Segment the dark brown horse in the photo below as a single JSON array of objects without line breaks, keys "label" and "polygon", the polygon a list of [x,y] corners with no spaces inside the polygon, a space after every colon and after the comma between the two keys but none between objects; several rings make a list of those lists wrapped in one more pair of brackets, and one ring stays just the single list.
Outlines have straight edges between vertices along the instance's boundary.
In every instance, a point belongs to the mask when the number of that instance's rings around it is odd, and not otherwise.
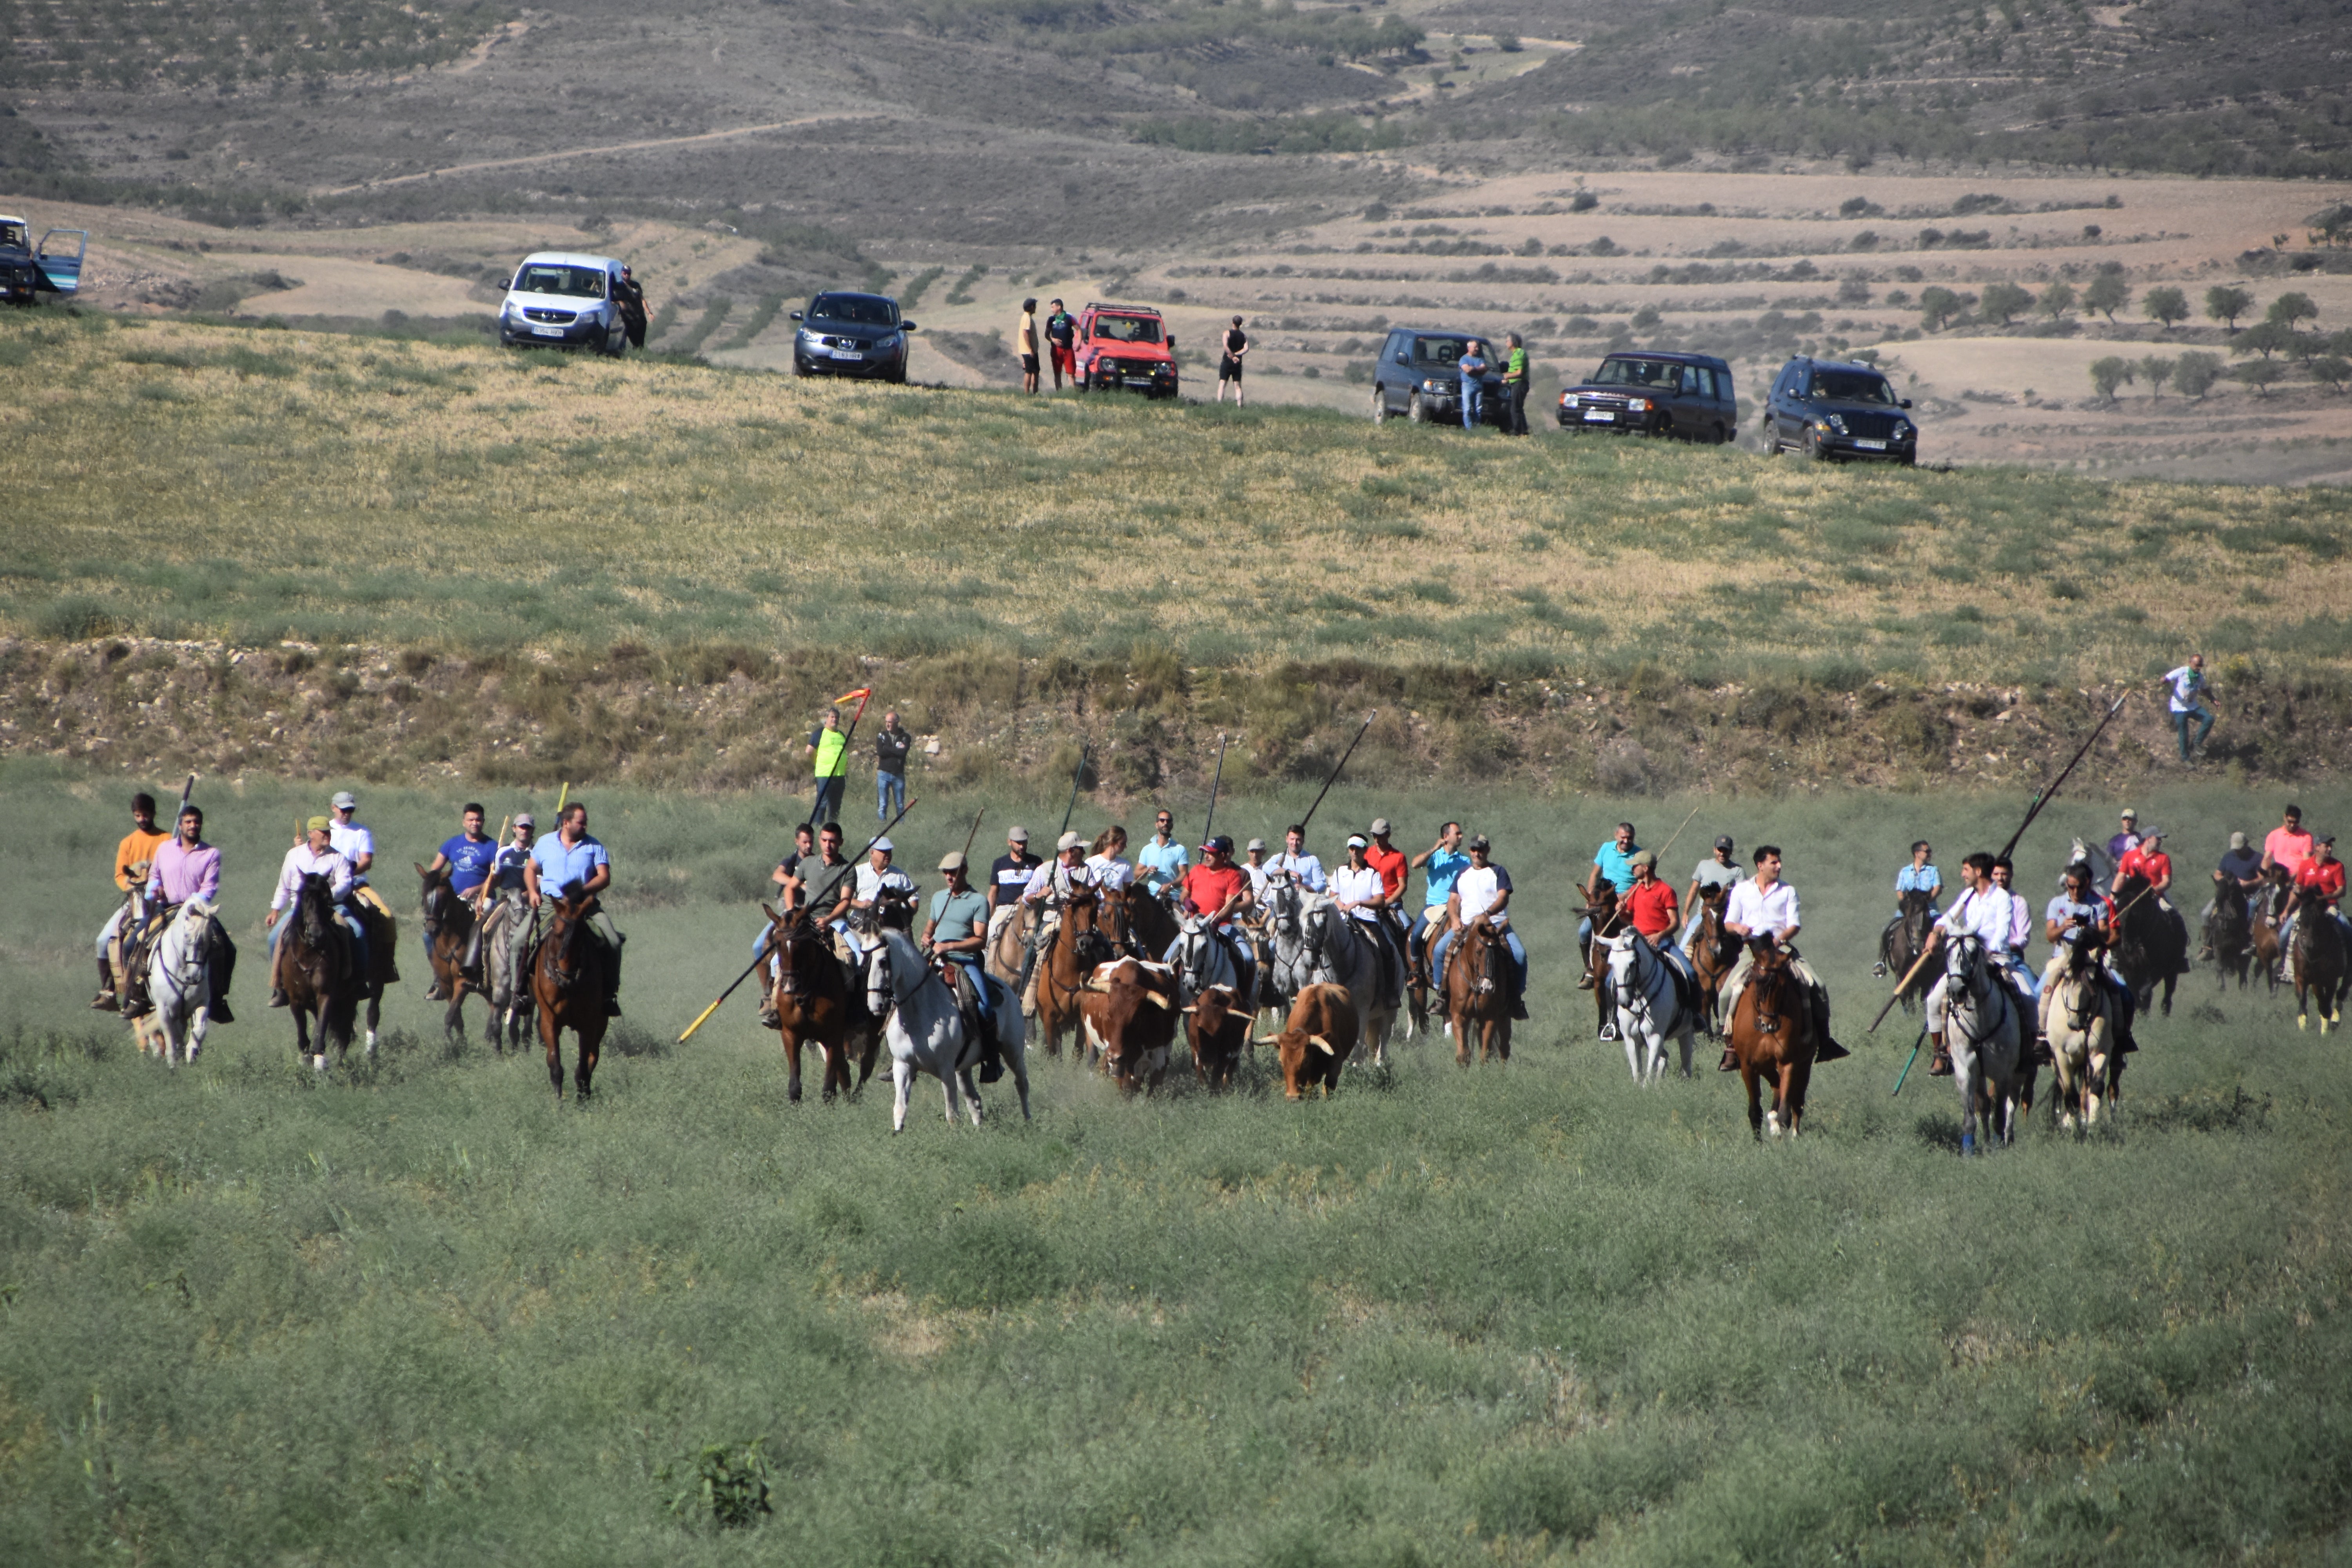
[{"label": "dark brown horse", "polygon": [[2216,962],[2218,981],[2224,992],[2233,973],[2242,991],[2248,988],[2250,965],[2253,955],[2253,900],[2242,884],[2234,877],[2223,874],[2216,886],[2214,908],[2207,931]]},{"label": "dark brown horse", "polygon": [[548,900],[553,921],[538,944],[532,966],[532,989],[551,1083],[561,1100],[563,1084],[560,1043],[562,1030],[572,1028],[580,1047],[573,1077],[578,1098],[583,1102],[590,1098],[593,1073],[609,1020],[608,1003],[612,994],[610,963],[588,923],[593,899],[577,895]]},{"label": "dark brown horse", "polygon": [[1910,889],[1898,893],[1899,914],[1882,931],[1878,973],[1911,977],[1897,995],[1906,1014],[1913,1013],[1945,972],[1944,953],[1940,946],[1913,975],[1912,968],[1926,950],[1933,925],[1934,890]]},{"label": "dark brown horse", "polygon": [[1107,896],[1104,907],[1104,931],[1114,942],[1149,963],[1159,963],[1180,935],[1180,922],[1171,904],[1150,892],[1140,881]]},{"label": "dark brown horse", "polygon": [[[448,999],[444,1021],[445,1039],[454,1042],[462,1037],[462,1002],[470,994],[488,994],[479,953],[469,969],[464,962],[477,926],[473,902],[455,891],[451,879],[453,868],[445,864],[438,871],[412,863],[420,879],[422,918],[431,936],[430,957],[434,980]],[[494,1009],[488,1023],[487,1039],[497,1048],[500,1043],[499,1021]]]},{"label": "dark brown horse", "polygon": [[1696,977],[1701,1019],[1710,1039],[1720,1039],[1725,1021],[1720,1016],[1721,991],[1738,957],[1738,941],[1723,927],[1723,916],[1729,887],[1718,886],[1699,889],[1699,919],[1690,956]]},{"label": "dark brown horse", "polygon": [[2273,865],[2263,884],[2253,892],[2250,942],[2252,962],[2273,998],[2277,991],[2284,955],[2280,936],[2283,911],[2292,893],[2292,884],[2283,867]]},{"label": "dark brown horse", "polygon": [[[326,1047],[332,1043],[340,1055],[349,1050],[359,989],[352,977],[356,959],[350,935],[338,924],[326,878],[307,873],[285,918],[289,927],[278,942],[273,963],[274,986],[284,993],[297,1029],[298,1058],[307,1057],[318,1072],[326,1070]],[[318,1034],[315,1053],[310,1031],[315,1024]]]},{"label": "dark brown horse", "polygon": [[2147,1018],[2150,1002],[2161,985],[2161,1012],[2168,1017],[2178,978],[2189,970],[2189,944],[2186,926],[2179,912],[2148,892],[2149,883],[2137,875],[2126,879],[2114,895],[2118,912],[2114,950],[2116,969],[2134,994],[2139,1017]]},{"label": "dark brown horse", "polygon": [[1482,917],[1459,929],[1445,955],[1443,980],[1447,1013],[1456,1044],[1457,1065],[1467,1067],[1473,1060],[1471,1039],[1474,1027],[1477,1033],[1477,1059],[1509,1061],[1512,1023],[1507,969],[1511,957],[1496,929]]},{"label": "dark brown horse", "polygon": [[1036,1036],[1049,1055],[1060,1056],[1062,1036],[1080,1029],[1082,989],[1096,965],[1114,956],[1113,945],[1098,923],[1099,903],[1096,889],[1081,887],[1071,889],[1048,948],[1037,959],[1034,975]]},{"label": "dark brown horse", "polygon": [[1597,878],[1598,890],[1580,912],[1590,919],[1590,938],[1584,942],[1582,954],[1586,974],[1593,979],[1592,990],[1596,1005],[1598,1031],[1613,1024],[1613,1006],[1606,984],[1605,963],[1596,965],[1595,950],[1616,933],[1619,913],[1619,895],[1613,883],[1604,878]]},{"label": "dark brown horse", "polygon": [[2342,1005],[2347,987],[2347,947],[2332,902],[2308,898],[2299,892],[2289,949],[2290,970],[2296,997],[2298,1028],[2306,1028],[2315,1002],[2323,1037],[2342,1022]]},{"label": "dark brown horse", "polygon": [[[1811,1000],[1806,987],[1792,969],[1790,951],[1768,940],[1750,943],[1753,963],[1735,1002],[1729,1024],[1729,1040],[1747,1093],[1750,1127],[1759,1141],[1768,1128],[1775,1139],[1785,1130],[1792,1140],[1798,1133],[1817,1047]],[[1769,1080],[1774,1088],[1769,1113],[1759,1104],[1759,1085]]]},{"label": "dark brown horse", "polygon": [[851,1078],[850,1049],[854,1024],[865,1009],[852,1000],[851,987],[825,931],[798,910],[782,914],[762,904],[771,922],[769,943],[775,973],[772,981],[764,963],[761,976],[771,1005],[762,1016],[772,1016],[789,1067],[788,1099],[795,1103],[803,1098],[802,1055],[803,1046],[813,1045],[819,1050],[823,1070],[821,1094],[826,1103],[862,1088],[873,1071],[878,1051],[879,1029],[855,1030],[862,1038],[862,1060],[854,1084]]}]

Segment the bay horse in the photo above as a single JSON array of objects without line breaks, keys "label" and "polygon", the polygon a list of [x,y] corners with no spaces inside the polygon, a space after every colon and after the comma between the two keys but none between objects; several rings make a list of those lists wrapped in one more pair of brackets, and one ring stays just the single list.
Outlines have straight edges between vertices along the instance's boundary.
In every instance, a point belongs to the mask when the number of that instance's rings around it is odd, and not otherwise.
[{"label": "bay horse", "polygon": [[2284,961],[2281,931],[2284,908],[2293,892],[2292,883],[2284,868],[2274,864],[2252,896],[2252,927],[2250,939],[2252,963],[2267,984],[2271,995],[2276,997]]},{"label": "bay horse", "polygon": [[1181,920],[1168,901],[1150,893],[1140,881],[1105,895],[1103,930],[1114,943],[1147,963],[1159,963],[1178,936]]},{"label": "bay horse", "polygon": [[2103,1108],[2111,1110],[2122,1058],[2117,1026],[2117,1004],[2090,942],[2068,942],[2063,972],[2045,984],[2041,1010],[2060,1083],[2059,1119],[2061,1127],[2074,1130],[2078,1108],[2084,1129],[2096,1123]]},{"label": "bay horse", "polygon": [[564,1089],[560,1037],[566,1027],[574,1032],[579,1048],[573,1075],[577,1096],[583,1104],[592,1095],[593,1076],[609,1021],[610,975],[608,963],[588,924],[590,897],[574,894],[547,901],[553,912],[551,926],[536,946],[532,965],[532,990],[551,1084],[560,1101]]},{"label": "bay horse", "polygon": [[1050,1056],[1059,1057],[1065,1034],[1074,1035],[1080,1043],[1074,1048],[1081,1054],[1087,1053],[1081,1031],[1081,993],[1095,966],[1115,956],[1112,943],[1098,924],[1101,904],[1097,889],[1077,886],[1067,894],[1049,946],[1038,957],[1034,977],[1036,1037]]},{"label": "bay horse", "polygon": [[1620,897],[1614,884],[1605,878],[1599,878],[1599,891],[1590,895],[1580,913],[1590,920],[1590,935],[1583,943],[1582,957],[1586,974],[1591,977],[1597,1015],[1596,1036],[1613,1023],[1612,1005],[1604,984],[1604,966],[1596,963],[1596,952],[1613,933],[1618,921]]},{"label": "bay horse", "polygon": [[[464,958],[474,938],[477,921],[472,900],[457,893],[452,882],[453,867],[446,865],[436,870],[411,862],[420,879],[420,910],[425,928],[431,932],[430,961],[433,977],[448,999],[444,1019],[445,1039],[454,1042],[463,1037],[462,1004],[467,995],[488,994],[479,954],[469,969]],[[499,1042],[499,1022],[493,1008],[487,1038],[496,1047]]]},{"label": "bay horse", "polygon": [[1513,1021],[1506,976],[1501,971],[1511,960],[1498,930],[1483,916],[1459,928],[1444,957],[1443,981],[1447,1014],[1456,1046],[1457,1066],[1471,1066],[1473,1030],[1476,1033],[1478,1060],[1509,1061]]},{"label": "bay horse", "polygon": [[1697,983],[1699,1020],[1710,1040],[1720,1040],[1725,1022],[1721,1017],[1721,993],[1730,972],[1736,965],[1740,947],[1737,937],[1727,931],[1722,922],[1729,888],[1719,886],[1699,889],[1699,921],[1689,954]]},{"label": "bay horse", "polygon": [[[959,1000],[903,931],[885,926],[863,957],[867,1011],[884,1019],[884,1032],[891,1053],[894,1090],[893,1131],[904,1131],[913,1079],[918,1070],[934,1075],[942,1084],[948,1124],[956,1122],[959,1085],[969,1102],[969,1113],[974,1127],[982,1121],[982,1099],[971,1072],[982,1060],[983,1041],[965,1029]],[[993,986],[994,1020],[1002,1058],[1013,1076],[1025,1121],[1030,1119],[1029,1082],[1017,1000],[1009,988],[983,975],[981,982]]]},{"label": "bay horse", "polygon": [[2342,1003],[2347,988],[2347,960],[2346,942],[2331,902],[2313,901],[2295,911],[2289,956],[2296,1000],[2298,1029],[2306,1028],[2315,998],[2323,1037],[2342,1021]]},{"label": "bay horse", "polygon": [[[1793,1141],[1799,1131],[1817,1050],[1811,997],[1792,966],[1790,951],[1764,937],[1749,943],[1752,964],[1733,1005],[1727,1026],[1729,1044],[1746,1089],[1751,1131],[1760,1142],[1767,1131],[1776,1140],[1784,1130]],[[1768,1080],[1773,1088],[1769,1110],[1759,1104],[1759,1085]]]},{"label": "bay horse", "polygon": [[2162,1013],[2168,1017],[2179,976],[2188,972],[2189,943],[2186,924],[2178,912],[2147,895],[2148,882],[2135,874],[2113,895],[2118,910],[2115,958],[2117,971],[2134,993],[2139,1016],[2145,1017],[2160,984]]},{"label": "bay horse", "polygon": [[214,1003],[211,968],[226,938],[210,902],[196,896],[184,901],[152,944],[147,959],[147,993],[151,1010],[133,1022],[142,1047],[173,1066],[194,1062],[208,1032]]},{"label": "bay horse", "polygon": [[2013,1142],[2019,1100],[2019,1068],[2024,1055],[2025,1025],[2014,995],[1994,973],[1981,939],[1965,934],[1951,942],[1946,978],[1946,1043],[1961,1098],[1961,1153],[1976,1152],[1980,1128],[1985,1144]]},{"label": "bay horse", "polygon": [[[1906,976],[1926,950],[1934,923],[1932,913],[1937,893],[1927,889],[1907,889],[1898,894],[1899,913],[1881,932],[1878,973]],[[1898,993],[1900,1005],[1906,1015],[1915,1013],[1929,990],[1944,973],[1946,959],[1939,948]]]},{"label": "bay horse", "polygon": [[761,905],[771,922],[768,957],[762,962],[762,979],[788,1067],[788,1100],[796,1103],[803,1098],[802,1047],[814,1045],[821,1057],[823,1101],[856,1092],[870,1079],[878,1053],[879,1031],[865,1030],[862,1062],[856,1081],[852,1083],[849,1043],[855,1009],[847,977],[824,931],[799,910],[780,913],[766,904]]},{"label": "bay horse", "polygon": [[[326,1071],[326,1047],[332,1042],[340,1055],[349,1051],[360,984],[353,976],[357,960],[350,935],[339,926],[326,878],[307,872],[284,919],[291,925],[277,944],[273,963],[276,988],[283,992],[296,1026],[298,1058],[308,1058],[317,1072]],[[312,1050],[311,1030],[314,1023],[318,1032],[317,1051]]]},{"label": "bay horse", "polygon": [[2248,989],[2250,966],[2253,956],[2253,900],[2237,878],[2224,874],[2218,884],[2208,934],[2217,966],[2217,982],[2225,993],[2233,973],[2242,991]]}]

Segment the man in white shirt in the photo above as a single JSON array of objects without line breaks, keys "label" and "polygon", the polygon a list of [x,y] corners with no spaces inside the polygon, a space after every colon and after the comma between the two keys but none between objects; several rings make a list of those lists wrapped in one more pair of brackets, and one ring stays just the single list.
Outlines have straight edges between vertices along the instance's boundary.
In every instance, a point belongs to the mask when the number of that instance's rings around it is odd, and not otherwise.
[{"label": "man in white shirt", "polygon": [[271,934],[272,970],[269,1005],[274,1008],[289,1005],[276,966],[282,938],[294,922],[287,917],[298,899],[305,875],[318,875],[327,879],[329,896],[335,905],[335,919],[351,934],[356,973],[368,973],[368,948],[364,927],[348,906],[354,884],[350,863],[331,847],[331,824],[326,816],[312,816],[307,823],[305,842],[292,847],[286,855],[265,922]]},{"label": "man in white shirt", "polygon": [[1328,889],[1328,878],[1319,858],[1305,850],[1304,825],[1293,825],[1286,832],[1286,851],[1274,861],[1274,868],[1288,872],[1299,885],[1310,891],[1322,892]]},{"label": "man in white shirt", "polygon": [[[1755,850],[1753,877],[1735,883],[1727,898],[1724,928],[1741,941],[1741,952],[1722,990],[1722,1016],[1727,1020],[1734,1017],[1739,995],[1754,966],[1754,945],[1759,942],[1790,948],[1801,924],[1796,889],[1780,879],[1782,858],[1779,846],[1765,844]],[[1791,951],[1789,968],[1807,989],[1813,1009],[1817,1061],[1833,1060],[1850,1054],[1830,1037],[1830,1005],[1824,986],[1804,961]],[[1737,1071],[1738,1061],[1727,1040],[1718,1071]]]},{"label": "man in white shirt", "polygon": [[919,891],[911,877],[893,864],[894,844],[886,837],[876,839],[870,847],[868,863],[858,867],[845,886],[832,917],[860,935],[860,947],[869,951],[879,940],[876,933],[884,924],[906,925],[894,917],[909,916]]},{"label": "man in white shirt", "polygon": [[1024,1016],[1034,1016],[1036,1003],[1034,984],[1038,957],[1051,946],[1060,923],[1063,906],[1075,889],[1097,886],[1097,873],[1086,858],[1087,843],[1076,831],[1065,831],[1057,842],[1055,859],[1042,864],[1033,872],[1020,900],[1035,907],[1040,916],[1024,956],[1019,984]]},{"label": "man in white shirt", "polygon": [[[1961,863],[1960,875],[1966,891],[1930,931],[1926,951],[1931,953],[1948,940],[1971,935],[1982,942],[1989,965],[1997,975],[2007,973],[2015,926],[2015,900],[1993,880],[1993,857],[1981,851],[1970,855]],[[1934,1054],[1929,1075],[1948,1076],[1954,1071],[1945,1043],[1949,975],[1940,975],[1926,999],[1927,1022]]]},{"label": "man in white shirt", "polygon": [[1489,861],[1490,842],[1483,833],[1469,839],[1470,865],[1456,876],[1450,898],[1446,928],[1433,948],[1433,983],[1442,990],[1447,954],[1456,936],[1475,921],[1499,930],[1510,956],[1510,1003],[1513,1019],[1526,1019],[1524,997],[1528,976],[1527,954],[1520,940],[1509,924],[1507,909],[1513,889],[1509,874],[1501,865]]},{"label": "man in white shirt", "polygon": [[[349,865],[352,879],[352,912],[384,940],[388,952],[396,952],[396,919],[390,906],[370,884],[369,877],[376,854],[371,830],[355,820],[356,797],[347,790],[331,796],[333,816],[330,830],[331,846]],[[399,980],[395,963],[385,982],[395,983]]]},{"label": "man in white shirt", "polygon": [[[2169,690],[2168,703],[2169,718],[2176,731],[2181,761],[2189,762],[2195,750],[2201,749],[2215,721],[2215,716],[2203,700],[2207,689],[2202,654],[2193,654],[2188,663],[2168,672],[2161,679]],[[2193,742],[2189,734],[2193,724],[2197,730]]]},{"label": "man in white shirt", "polygon": [[1401,991],[1405,967],[1402,954],[1396,945],[1392,927],[1381,916],[1390,901],[1382,877],[1368,860],[1369,841],[1361,835],[1351,835],[1346,842],[1348,864],[1328,878],[1327,889],[1333,901],[1349,918],[1361,923],[1375,939],[1384,957],[1381,969],[1382,995],[1376,1000],[1383,1006],[1400,999],[1390,988]]}]

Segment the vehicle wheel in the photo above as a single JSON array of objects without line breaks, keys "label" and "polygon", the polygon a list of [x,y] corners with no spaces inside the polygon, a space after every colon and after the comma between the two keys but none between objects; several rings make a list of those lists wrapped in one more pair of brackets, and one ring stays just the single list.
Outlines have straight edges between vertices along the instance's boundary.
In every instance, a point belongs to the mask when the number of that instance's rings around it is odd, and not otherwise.
[{"label": "vehicle wheel", "polygon": [[1802,453],[1809,461],[1817,464],[1826,464],[1831,460],[1829,453],[1822,447],[1817,433],[1809,427],[1804,441]]},{"label": "vehicle wheel", "polygon": [[1719,446],[1729,442],[1730,437],[1722,424],[1718,423],[1713,426],[1713,437],[1712,444]]},{"label": "vehicle wheel", "polygon": [[1376,386],[1371,393],[1370,417],[1375,424],[1385,423],[1391,416],[1386,401],[1384,389]]},{"label": "vehicle wheel", "polygon": [[1425,425],[1431,422],[1430,412],[1420,393],[1416,391],[1409,395],[1406,410],[1406,417],[1413,423]]},{"label": "vehicle wheel", "polygon": [[1769,458],[1777,458],[1781,455],[1784,449],[1779,437],[1777,423],[1768,419],[1764,425],[1762,433],[1765,456]]}]

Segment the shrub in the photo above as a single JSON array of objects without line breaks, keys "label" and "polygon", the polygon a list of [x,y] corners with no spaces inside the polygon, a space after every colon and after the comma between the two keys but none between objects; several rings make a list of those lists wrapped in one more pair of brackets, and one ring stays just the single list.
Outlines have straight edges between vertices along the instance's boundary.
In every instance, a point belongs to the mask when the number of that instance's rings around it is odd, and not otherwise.
[{"label": "shrub", "polygon": [[1988,285],[1981,293],[1980,309],[1985,316],[1997,320],[2003,325],[2010,324],[2015,315],[2030,307],[2033,301],[2031,293],[2016,284],[2001,281]]},{"label": "shrub", "polygon": [[2325,355],[2313,359],[2307,367],[2313,380],[2328,385],[2340,394],[2347,381],[2352,381],[2352,361],[2337,355]]},{"label": "shrub", "polygon": [[116,619],[103,604],[92,597],[74,596],[53,601],[39,613],[36,627],[43,637],[61,641],[82,641],[108,636],[119,629]]},{"label": "shrub", "polygon": [[1950,289],[1938,286],[1932,286],[1923,290],[1920,296],[1921,322],[1930,331],[1937,331],[1960,313],[1962,307],[1958,296]]},{"label": "shrub", "polygon": [[2249,363],[2237,368],[2234,378],[2254,388],[2259,395],[2267,396],[2269,387],[2285,377],[2287,372],[2285,366],[2271,360],[2264,359]]},{"label": "shrub", "polygon": [[[772,1511],[771,1480],[773,1473],[763,1451],[765,1436],[740,1445],[710,1445],[685,1467],[685,1483],[667,1501],[670,1514],[691,1526],[708,1520],[718,1529],[740,1528],[755,1525]],[[666,1486],[677,1479],[680,1466],[666,1464],[656,1476]]]}]

